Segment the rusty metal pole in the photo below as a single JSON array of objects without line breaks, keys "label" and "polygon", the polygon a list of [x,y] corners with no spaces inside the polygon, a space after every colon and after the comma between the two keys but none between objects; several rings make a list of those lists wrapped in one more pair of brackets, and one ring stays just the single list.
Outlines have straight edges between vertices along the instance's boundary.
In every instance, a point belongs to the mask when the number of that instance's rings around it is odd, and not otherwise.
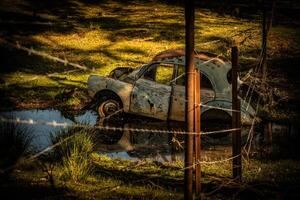
[{"label": "rusty metal pole", "polygon": [[[194,63],[194,9],[193,0],[185,0],[185,32],[186,36],[185,41],[186,45],[185,49],[186,73],[186,88],[185,86],[186,98],[185,114],[186,130],[188,132],[194,132],[194,107],[195,109],[194,100],[194,74],[195,70]],[[193,199],[193,166],[192,168],[193,162],[193,141],[194,135],[187,133],[185,141],[186,146],[185,153],[185,170],[184,198],[187,200]]]},{"label": "rusty metal pole", "polygon": [[201,81],[200,70],[196,70],[195,83],[195,106],[196,104],[195,113],[195,133],[197,133],[195,136],[194,140],[195,156],[195,164],[196,162],[195,171],[195,189],[196,197],[201,197],[201,168],[200,164],[201,152],[201,139],[200,135],[201,121],[201,110],[200,102],[201,98],[200,85]]},{"label": "rusty metal pole", "polygon": [[241,128],[240,111],[240,101],[238,98],[238,86],[237,88],[238,80],[238,71],[239,73],[238,64],[238,49],[235,45],[232,48],[231,60],[232,58],[232,109],[236,111],[232,111],[232,128],[235,129],[239,129],[232,132],[232,142],[233,170],[233,178],[239,180],[237,181],[241,181],[241,168],[242,170],[241,161],[241,130],[238,128]]}]

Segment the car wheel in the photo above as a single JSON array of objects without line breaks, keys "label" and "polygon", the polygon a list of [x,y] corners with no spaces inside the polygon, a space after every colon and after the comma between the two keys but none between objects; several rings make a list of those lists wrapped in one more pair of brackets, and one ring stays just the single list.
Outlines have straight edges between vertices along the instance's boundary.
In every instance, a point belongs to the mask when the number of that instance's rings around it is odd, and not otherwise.
[{"label": "car wheel", "polygon": [[119,113],[122,108],[122,104],[118,98],[114,96],[102,96],[99,101],[99,102],[98,106],[97,111],[99,115],[101,119],[102,118],[110,116],[114,116],[114,114],[119,114],[118,112],[119,110]]}]

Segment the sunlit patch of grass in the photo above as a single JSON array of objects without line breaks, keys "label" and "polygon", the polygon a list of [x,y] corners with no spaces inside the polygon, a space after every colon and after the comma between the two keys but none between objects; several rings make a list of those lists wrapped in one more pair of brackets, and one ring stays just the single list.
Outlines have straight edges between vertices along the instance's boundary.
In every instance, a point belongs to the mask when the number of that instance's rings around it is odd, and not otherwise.
[{"label": "sunlit patch of grass", "polygon": [[69,34],[58,34],[52,33],[52,35],[49,34],[45,35],[39,35],[33,36],[33,39],[35,39],[38,41],[43,43],[61,47],[66,48],[74,49],[78,49],[86,51],[93,50],[100,50],[102,46],[108,45],[110,44],[109,40],[105,39],[107,38],[107,34],[105,32],[98,30],[85,30],[82,32],[75,33]]},{"label": "sunlit patch of grass", "polygon": [[204,173],[204,178],[207,175],[211,176],[226,177],[230,177],[232,172],[231,165],[231,163],[229,162],[224,162],[221,164],[205,164],[201,165],[202,170]]},{"label": "sunlit patch of grass", "polygon": [[[50,61],[45,62],[24,54],[22,58],[27,71],[31,71],[19,80],[18,73],[10,73],[10,77],[4,79],[8,85],[16,84],[28,87],[49,86],[66,86],[83,88],[89,74],[108,75],[110,71],[119,66],[127,66],[136,67],[144,63],[148,63],[156,54],[167,49],[184,48],[184,7],[157,2],[131,2],[126,4],[116,1],[107,1],[96,4],[89,4],[74,0],[71,5],[80,7],[75,16],[63,17],[64,21],[69,27],[66,32],[55,25],[44,31],[38,31],[28,36],[17,36],[20,43],[28,47],[32,46],[36,49],[57,57],[95,69],[94,71],[57,75],[53,78],[47,78],[46,74],[70,70],[72,67]],[[243,19],[238,19],[227,15],[223,16],[208,10],[196,9],[195,49],[209,51],[230,58],[231,41],[238,42],[241,56],[239,60],[242,65],[252,64],[259,55],[261,35],[260,22]],[[278,55],[290,49],[296,49],[299,43],[297,38],[298,30],[286,27],[277,26],[271,29],[269,46],[270,54]],[[2,2],[1,10],[10,10],[8,5],[16,8],[15,13],[23,12],[21,5],[25,4],[28,8],[26,13],[32,16],[29,3],[20,0],[13,3],[6,1]],[[65,14],[60,11],[55,14],[41,10],[37,13],[40,19],[49,20],[58,23],[57,18]],[[37,76],[33,73],[37,68],[39,72],[37,81],[26,81]],[[220,40],[219,42],[201,45],[215,40]],[[43,93],[39,95],[44,99],[48,98]],[[31,63],[32,59],[41,64]],[[19,31],[27,31],[25,26]],[[254,29],[245,33],[250,28]],[[6,87],[2,83],[1,87]]]},{"label": "sunlit patch of grass", "polygon": [[39,86],[58,86],[59,84],[55,81],[54,81],[47,77],[43,75],[38,75],[27,73],[20,72],[16,72],[11,74],[3,76],[4,84],[5,86],[14,85],[24,85],[28,87]]},{"label": "sunlit patch of grass", "polygon": [[68,48],[75,48],[83,50],[97,50],[101,49],[102,46],[108,45],[111,43],[106,39],[107,35],[106,33],[99,30],[94,30],[92,31],[86,31],[81,33],[73,34],[67,37],[64,35],[56,37],[55,36],[51,37],[50,38],[62,45]]}]

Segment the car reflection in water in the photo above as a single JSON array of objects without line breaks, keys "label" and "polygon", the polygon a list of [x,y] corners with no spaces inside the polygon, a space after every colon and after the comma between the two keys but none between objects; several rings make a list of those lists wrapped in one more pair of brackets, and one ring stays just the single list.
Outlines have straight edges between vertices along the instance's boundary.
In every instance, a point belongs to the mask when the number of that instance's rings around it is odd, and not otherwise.
[{"label": "car reflection in water", "polygon": [[[121,128],[124,130],[97,130],[96,145],[96,151],[108,154],[113,157],[128,157],[132,159],[144,159],[149,158],[161,161],[174,161],[182,158],[183,147],[181,145],[184,138],[182,135],[177,135],[166,133],[152,133],[145,130],[149,129],[170,130],[170,126],[172,126],[173,130],[184,130],[179,127],[183,125],[178,124],[176,128],[174,124],[159,121],[139,119],[131,117],[124,119],[117,118],[103,121],[98,121],[97,126],[104,126]],[[143,129],[144,131],[137,131],[133,129]]]},{"label": "car reflection in water", "polygon": [[[184,156],[184,143],[185,135],[176,133],[154,133],[146,130],[153,130],[184,131],[184,123],[174,122],[156,121],[152,119],[148,119],[132,116],[124,118],[116,118],[102,121],[98,120],[97,126],[114,127],[122,128],[122,130],[103,130],[97,129],[96,146],[96,151],[103,153],[111,157],[127,158],[135,160],[138,159],[153,159],[160,162],[183,160]],[[223,133],[218,135],[201,136],[202,146],[202,156],[210,159],[227,156],[231,151],[231,134],[227,133]],[[212,130],[212,128],[205,128],[207,126],[212,127],[207,122],[203,122],[204,126],[205,130]],[[137,129],[142,131],[133,130]]]}]

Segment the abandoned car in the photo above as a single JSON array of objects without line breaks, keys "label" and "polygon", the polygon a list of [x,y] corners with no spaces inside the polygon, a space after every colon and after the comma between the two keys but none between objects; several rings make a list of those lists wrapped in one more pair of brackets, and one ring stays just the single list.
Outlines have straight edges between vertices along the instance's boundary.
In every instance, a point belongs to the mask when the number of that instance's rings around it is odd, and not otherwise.
[{"label": "abandoned car", "polygon": [[[97,101],[97,111],[100,117],[104,117],[109,116],[121,110],[125,113],[165,120],[184,121],[185,117],[185,54],[183,50],[169,50],[156,55],[150,63],[139,67],[135,69],[129,68],[118,68],[112,71],[108,77],[104,77],[96,75],[91,75],[88,80],[88,89],[89,95]],[[195,55],[195,66],[201,73],[201,120],[208,120],[212,119],[221,120],[231,120],[232,111],[230,110],[232,106],[231,100],[232,96],[230,80],[231,76],[231,64],[228,60],[206,52],[197,52]],[[241,120],[243,124],[250,124],[254,114],[254,109],[241,99]]]}]

